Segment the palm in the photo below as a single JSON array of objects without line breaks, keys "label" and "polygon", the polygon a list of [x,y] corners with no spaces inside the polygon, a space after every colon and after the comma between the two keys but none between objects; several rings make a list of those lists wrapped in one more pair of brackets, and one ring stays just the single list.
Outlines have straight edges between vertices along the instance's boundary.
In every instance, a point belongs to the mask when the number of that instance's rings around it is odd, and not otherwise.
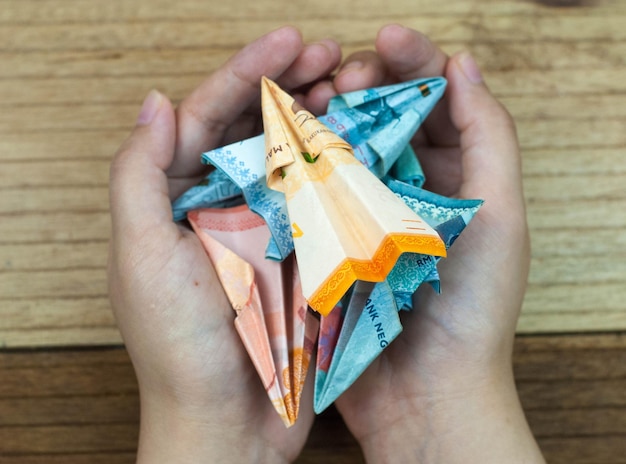
[{"label": "palm", "polygon": [[[311,412],[304,406],[298,426],[286,429],[272,405],[245,350],[233,325],[234,313],[224,295],[210,261],[197,237],[189,231],[169,223],[147,235],[134,268],[142,283],[135,286],[142,289],[133,293],[131,302],[113,301],[116,307],[136,306],[151,309],[146,312],[137,312],[131,315],[118,314],[123,335],[131,327],[144,327],[140,341],[129,334],[125,341],[137,369],[140,385],[158,385],[167,390],[168,394],[186,402],[186,410],[198,420],[244,430],[250,436],[260,436],[284,455],[295,457],[305,442],[312,418]],[[112,295],[119,294],[119,286],[135,283],[112,280]],[[215,398],[220,398],[220,409],[214,407]],[[150,351],[144,350],[143,346],[151,346]]]},{"label": "palm", "polygon": [[[506,263],[504,250],[514,250],[508,257],[515,264],[524,262],[524,249],[516,253],[525,238],[525,228],[514,230],[524,222],[518,211],[508,212],[497,199],[489,198],[482,209],[450,250],[448,258],[438,264],[443,292],[439,296],[428,287],[420,289],[415,298],[413,312],[403,315],[403,331],[351,388],[337,402],[337,406],[354,434],[358,436],[373,432],[360,424],[372,424],[371,417],[377,417],[379,428],[391,424],[407,412],[407,408],[415,408],[414,414],[423,414],[424,405],[433,401],[432,395],[445,380],[449,372],[470,372],[472,366],[485,362],[485,357],[495,353],[506,355],[516,319],[513,314],[501,313],[500,302],[521,300],[524,283],[524,270]],[[480,197],[480,186],[463,179],[462,153],[459,147],[437,147],[423,145],[415,149],[423,161],[428,189],[447,196]]]},{"label": "palm", "polygon": [[179,267],[196,269],[183,284],[193,296],[184,302],[187,308],[183,313],[177,312],[176,318],[182,321],[180,330],[188,334],[171,348],[183,351],[184,363],[178,363],[181,370],[176,377],[183,384],[177,387],[193,389],[200,385],[206,386],[203,400],[208,404],[216,398],[223,398],[223,410],[228,412],[218,421],[224,427],[240,427],[244,424],[250,437],[262,433],[264,439],[287,456],[295,457],[305,442],[312,419],[311,409],[303,405],[301,418],[297,426],[287,429],[283,424],[268,397],[234,327],[232,309],[222,294],[217,295],[214,286],[217,281],[210,261],[196,236],[185,231],[181,250],[174,259],[173,268],[163,272],[164,280],[171,279],[171,273]]}]

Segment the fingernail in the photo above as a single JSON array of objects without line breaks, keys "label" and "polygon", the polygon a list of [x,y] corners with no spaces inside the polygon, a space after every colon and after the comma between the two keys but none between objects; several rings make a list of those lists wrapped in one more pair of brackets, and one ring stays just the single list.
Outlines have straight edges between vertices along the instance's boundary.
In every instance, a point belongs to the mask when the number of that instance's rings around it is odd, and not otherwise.
[{"label": "fingernail", "polygon": [[479,68],[476,62],[472,56],[469,52],[463,52],[460,56],[458,61],[462,72],[471,83],[477,84],[483,82],[483,78]]},{"label": "fingernail", "polygon": [[342,67],[340,71],[342,73],[347,72],[351,72],[353,71],[362,69],[364,67],[364,63],[362,61],[356,60],[357,61],[353,61],[349,62]]},{"label": "fingernail", "polygon": [[315,44],[323,46],[329,50],[336,49],[338,45],[337,46],[337,42],[331,39],[323,39],[319,41],[314,43]]},{"label": "fingernail", "polygon": [[155,90],[151,90],[147,96],[144,101],[140,112],[137,118],[136,124],[141,126],[144,125],[148,125],[151,123],[162,104],[163,98],[161,93]]}]

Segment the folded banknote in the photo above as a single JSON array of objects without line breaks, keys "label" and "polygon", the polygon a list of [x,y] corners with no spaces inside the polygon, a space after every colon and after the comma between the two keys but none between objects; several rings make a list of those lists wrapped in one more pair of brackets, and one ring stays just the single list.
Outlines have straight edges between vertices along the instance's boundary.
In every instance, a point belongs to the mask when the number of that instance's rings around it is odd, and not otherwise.
[{"label": "folded banknote", "polygon": [[175,220],[188,219],[204,245],[236,314],[234,323],[278,414],[288,426],[296,422],[301,392],[313,350],[317,344],[314,408],[319,413],[338,398],[403,330],[397,311],[412,309],[412,295],[423,282],[441,291],[437,264],[480,207],[482,201],[447,198],[422,189],[424,174],[409,141],[445,91],[445,78],[428,78],[340,95],[332,99],[326,115],[316,118],[274,83],[263,78],[262,91],[264,134],[203,153],[202,161],[216,168],[199,184],[183,194],[172,206]]}]

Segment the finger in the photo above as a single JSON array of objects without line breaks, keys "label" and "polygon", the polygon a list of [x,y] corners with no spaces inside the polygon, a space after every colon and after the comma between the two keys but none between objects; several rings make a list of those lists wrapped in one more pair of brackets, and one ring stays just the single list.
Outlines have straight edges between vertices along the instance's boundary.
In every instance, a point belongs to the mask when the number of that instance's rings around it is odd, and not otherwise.
[{"label": "finger", "polygon": [[513,120],[506,110],[489,91],[474,60],[469,53],[463,52],[453,57],[448,67],[449,95],[451,120],[460,132],[463,168],[463,182],[461,194],[465,197],[478,197],[494,202],[522,201],[521,161],[517,137]]},{"label": "finger", "polygon": [[382,58],[389,71],[403,81],[424,77],[442,76],[448,59],[446,54],[434,44],[430,40],[427,36],[417,31],[395,24],[383,27],[378,34],[376,40],[376,49]]},{"label": "finger", "polygon": [[337,93],[346,93],[370,87],[380,86],[384,83],[385,75],[385,67],[383,62],[378,54],[372,51],[359,51],[351,55],[345,60],[333,81]]},{"label": "finger", "polygon": [[[426,36],[420,32],[397,25],[389,25],[379,31],[376,41],[376,48],[383,62],[391,75],[402,81],[444,75],[449,57]],[[433,109],[423,126],[429,143],[440,146],[454,146],[458,144],[458,134],[450,122],[446,97]]]},{"label": "finger", "polygon": [[200,153],[219,145],[226,130],[260,94],[260,80],[264,75],[275,80],[292,65],[302,50],[303,44],[299,31],[291,27],[284,27],[265,35],[245,47],[209,77],[188,97],[182,102],[177,110],[177,119],[179,131],[176,147],[176,159],[167,173],[174,177],[187,177],[200,174],[203,169],[199,161]]},{"label": "finger", "polygon": [[327,109],[330,99],[337,95],[335,88],[332,82],[328,80],[324,80],[315,84],[306,95],[303,95],[300,103],[305,108],[306,108],[314,114],[319,115],[327,113]]},{"label": "finger", "polygon": [[[312,89],[326,81],[330,74],[337,66],[341,60],[341,51],[339,45],[331,40],[323,40],[321,42],[305,45],[292,64],[276,80],[280,86],[291,93],[301,105],[315,113],[322,103],[318,103],[320,98],[327,98],[327,95],[318,96],[316,91],[311,102],[315,107],[311,109],[306,101]],[[221,145],[236,142],[261,132],[262,128],[260,113],[260,87],[258,93],[245,112],[238,117],[236,123],[231,125],[224,133]]]},{"label": "finger", "polygon": [[176,230],[172,220],[167,178],[165,171],[173,161],[176,134],[174,109],[168,99],[156,91],[152,91],[145,100],[134,130],[118,151],[111,165],[109,189],[114,240],[142,238],[142,234],[155,231]]},{"label": "finger", "polygon": [[288,90],[295,89],[317,81],[329,75],[341,63],[341,50],[339,45],[334,40],[326,39],[319,42],[305,45],[301,52],[287,70],[277,79],[277,83],[283,88]]}]

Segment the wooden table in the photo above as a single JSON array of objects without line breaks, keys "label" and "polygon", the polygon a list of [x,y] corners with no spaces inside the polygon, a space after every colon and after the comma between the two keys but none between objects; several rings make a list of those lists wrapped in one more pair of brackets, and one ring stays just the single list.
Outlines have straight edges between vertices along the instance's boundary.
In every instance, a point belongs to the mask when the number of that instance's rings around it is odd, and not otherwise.
[{"label": "wooden table", "polygon": [[[483,67],[487,82],[516,118],[524,157],[525,184],[533,246],[530,285],[519,325],[514,361],[519,389],[532,427],[550,463],[626,463],[626,164],[623,160],[626,141],[626,2],[619,0],[393,0],[389,2],[233,0],[229,2],[190,0],[0,0],[0,315],[0,463],[132,463],[136,446],[138,407],[136,380],[112,318],[107,297],[105,267],[109,227],[107,189],[109,159],[132,125],[142,99],[154,86],[178,101],[238,48],[269,30],[287,23],[300,27],[307,42],[333,36],[349,51],[370,46],[380,25],[398,21],[426,32],[449,52],[468,47]],[[299,463],[362,463],[360,452],[335,411],[320,415]]]}]

